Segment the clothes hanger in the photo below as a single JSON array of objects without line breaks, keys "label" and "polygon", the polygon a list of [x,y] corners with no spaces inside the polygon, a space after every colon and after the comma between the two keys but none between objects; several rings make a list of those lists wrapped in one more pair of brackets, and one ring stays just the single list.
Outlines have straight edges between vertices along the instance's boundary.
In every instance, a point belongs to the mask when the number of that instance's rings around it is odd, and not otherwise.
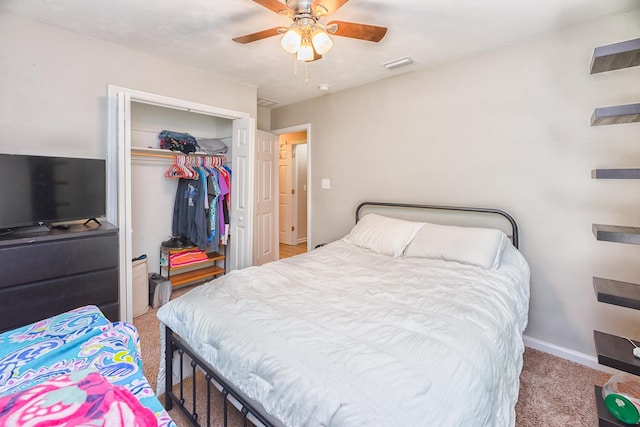
[{"label": "clothes hanger", "polygon": [[218,171],[225,176],[226,176],[228,172],[223,168],[222,163],[222,158],[218,156],[215,157],[216,162],[215,166]]},{"label": "clothes hanger", "polygon": [[173,162],[169,168],[164,173],[165,177],[172,178],[189,178],[188,170],[185,173],[185,169],[181,167],[180,162],[180,158],[185,157],[176,155]]},{"label": "clothes hanger", "polygon": [[215,172],[215,170],[213,166],[214,164],[214,157],[210,156],[206,156],[205,158],[204,156],[205,168],[209,171],[210,175],[213,175]]},{"label": "clothes hanger", "polygon": [[190,177],[192,179],[197,180],[199,177],[199,173],[196,172],[192,167],[192,160],[191,156],[185,154],[183,162],[185,168],[189,171]]},{"label": "clothes hanger", "polygon": [[209,173],[204,166],[205,158],[205,156],[203,156],[197,155],[199,156],[189,157],[191,158],[195,168],[204,172],[206,178],[209,176]]}]

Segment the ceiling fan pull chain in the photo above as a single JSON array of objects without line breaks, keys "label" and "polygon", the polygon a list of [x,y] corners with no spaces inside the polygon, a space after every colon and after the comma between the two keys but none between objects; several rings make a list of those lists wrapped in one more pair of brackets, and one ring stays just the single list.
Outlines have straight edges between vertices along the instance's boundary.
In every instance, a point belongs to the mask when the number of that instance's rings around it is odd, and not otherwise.
[{"label": "ceiling fan pull chain", "polygon": [[305,83],[308,83],[308,62],[306,61],[304,62],[305,70]]},{"label": "ceiling fan pull chain", "polygon": [[297,68],[298,62],[296,56],[296,54],[293,54],[294,68],[294,75],[297,76]]}]

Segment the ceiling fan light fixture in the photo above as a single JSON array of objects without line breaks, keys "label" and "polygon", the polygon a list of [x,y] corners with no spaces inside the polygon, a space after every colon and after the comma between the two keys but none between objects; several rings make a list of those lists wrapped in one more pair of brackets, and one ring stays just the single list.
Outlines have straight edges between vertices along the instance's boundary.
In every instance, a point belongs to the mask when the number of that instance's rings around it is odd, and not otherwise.
[{"label": "ceiling fan light fixture", "polygon": [[306,39],[302,41],[302,43],[297,51],[297,60],[302,61],[309,61],[313,60],[314,56],[314,53],[312,44]]},{"label": "ceiling fan light fixture", "polygon": [[281,45],[283,49],[290,53],[297,53],[301,45],[302,39],[302,33],[300,29],[293,25],[284,35],[281,40]]},{"label": "ceiling fan light fixture", "polygon": [[323,55],[327,53],[332,47],[333,43],[331,39],[325,31],[321,28],[316,28],[312,34],[312,43],[315,50],[318,54]]}]

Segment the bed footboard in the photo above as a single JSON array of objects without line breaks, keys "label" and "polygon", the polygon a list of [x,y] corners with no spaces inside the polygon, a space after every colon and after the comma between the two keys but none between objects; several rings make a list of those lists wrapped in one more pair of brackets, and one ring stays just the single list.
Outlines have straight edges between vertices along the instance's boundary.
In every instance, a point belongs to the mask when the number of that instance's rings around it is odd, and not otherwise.
[{"label": "bed footboard", "polygon": [[[169,327],[165,326],[166,347],[165,352],[165,366],[166,370],[165,385],[165,409],[168,411],[172,409],[173,403],[177,404],[182,411],[194,426],[212,426],[212,414],[211,399],[212,393],[220,393],[223,398],[223,422],[225,427],[228,425],[228,404],[230,403],[240,410],[244,427],[248,426],[249,420],[254,424],[273,427],[272,423],[243,396],[227,383],[225,379],[212,368],[203,360],[177,335]],[[206,395],[205,424],[200,423],[204,420],[201,415],[203,408],[197,408],[197,382],[196,371],[198,367],[203,371],[206,384]],[[184,357],[185,353],[190,359],[192,382],[192,407],[190,410],[185,404],[184,381]],[[177,395],[173,388],[173,359],[176,354],[179,359],[179,390]],[[200,391],[204,390],[201,385]]]}]

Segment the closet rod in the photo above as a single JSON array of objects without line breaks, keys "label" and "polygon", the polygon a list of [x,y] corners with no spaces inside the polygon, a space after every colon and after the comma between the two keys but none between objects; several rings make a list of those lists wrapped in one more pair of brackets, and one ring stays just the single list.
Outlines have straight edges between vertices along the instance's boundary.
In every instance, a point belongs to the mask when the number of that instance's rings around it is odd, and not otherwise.
[{"label": "closet rod", "polygon": [[149,157],[160,158],[173,159],[175,155],[169,154],[162,154],[150,153],[132,152],[131,155],[133,157]]}]

